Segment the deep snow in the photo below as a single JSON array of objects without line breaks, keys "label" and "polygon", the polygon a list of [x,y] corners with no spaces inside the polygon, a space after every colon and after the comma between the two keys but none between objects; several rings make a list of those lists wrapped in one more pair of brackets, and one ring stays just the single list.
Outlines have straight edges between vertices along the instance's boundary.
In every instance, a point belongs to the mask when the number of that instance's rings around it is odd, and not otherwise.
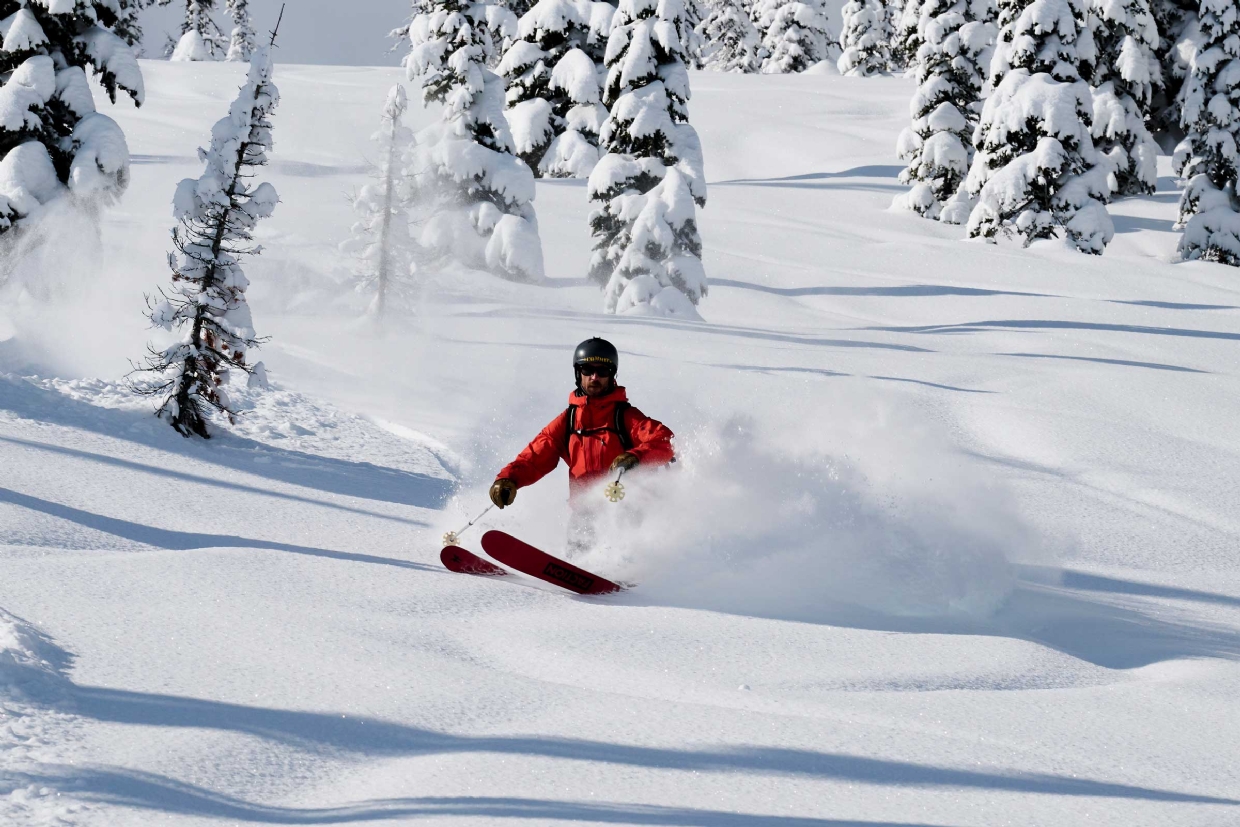
[{"label": "deep snow", "polygon": [[[692,118],[703,139],[710,200],[700,215],[710,289],[698,322],[600,316],[601,294],[582,279],[589,255],[584,181],[540,181],[536,203],[550,281],[538,287],[449,272],[427,279],[420,314],[376,332],[349,284],[350,260],[336,249],[353,222],[347,194],[362,185],[381,106],[399,70],[281,66],[271,179],[283,201],[257,231],[266,251],[247,265],[255,321],[276,390],[238,393],[247,411],[232,432],[209,443],[182,440],[118,383],[148,342],[141,297],[165,281],[171,194],[241,81],[242,66],[145,63],[148,104],[116,109],[135,156],[134,182],[93,249],[89,227],[20,273],[0,296],[0,549],[0,820],[10,823],[146,824],[359,822],[722,825],[1234,824],[1240,813],[1238,488],[1240,296],[1230,267],[1172,263],[1176,194],[1165,163],[1156,196],[1113,204],[1117,238],[1099,259],[1045,243],[1029,249],[961,242],[964,231],[888,208],[900,187],[893,144],[906,122],[912,80],[693,74]],[[679,468],[625,479],[630,496],[600,513],[617,531],[582,564],[641,585],[629,593],[589,601],[523,583],[454,576],[438,567],[438,536],[480,512],[491,475],[566,403],[571,346],[596,332],[617,341],[633,402],[678,432]],[[566,508],[563,469],[484,522],[559,551]]]}]

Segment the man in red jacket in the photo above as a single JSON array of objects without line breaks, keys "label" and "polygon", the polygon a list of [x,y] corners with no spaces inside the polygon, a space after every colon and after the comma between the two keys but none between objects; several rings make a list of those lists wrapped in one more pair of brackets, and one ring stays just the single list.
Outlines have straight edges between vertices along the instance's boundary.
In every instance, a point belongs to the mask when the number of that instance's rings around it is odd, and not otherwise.
[{"label": "man in red jacket", "polygon": [[[625,389],[614,382],[618,367],[618,352],[612,344],[600,338],[592,338],[580,344],[575,352],[573,364],[577,382],[576,390],[570,394],[568,409],[550,422],[513,462],[500,471],[490,490],[491,501],[501,509],[513,503],[518,489],[533,484],[556,468],[561,458],[568,464],[570,475],[570,501],[576,501],[580,492],[593,482],[621,468],[630,469],[637,465],[656,466],[673,462],[672,431],[661,423],[646,416],[628,403]],[[576,520],[578,534],[588,533],[588,528]]]}]

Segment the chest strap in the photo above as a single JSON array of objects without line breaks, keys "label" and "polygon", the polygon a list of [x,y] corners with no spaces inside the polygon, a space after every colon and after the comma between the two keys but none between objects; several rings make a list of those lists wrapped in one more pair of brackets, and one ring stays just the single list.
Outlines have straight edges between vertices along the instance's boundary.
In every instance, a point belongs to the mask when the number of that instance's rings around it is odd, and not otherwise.
[{"label": "chest strap", "polygon": [[567,454],[572,436],[582,437],[595,434],[609,432],[616,433],[620,440],[623,449],[627,452],[633,448],[632,437],[624,423],[625,412],[632,406],[627,402],[616,402],[614,408],[614,421],[612,426],[587,429],[575,429],[575,411],[577,406],[571,405],[567,408],[565,415],[566,423],[565,450]]}]

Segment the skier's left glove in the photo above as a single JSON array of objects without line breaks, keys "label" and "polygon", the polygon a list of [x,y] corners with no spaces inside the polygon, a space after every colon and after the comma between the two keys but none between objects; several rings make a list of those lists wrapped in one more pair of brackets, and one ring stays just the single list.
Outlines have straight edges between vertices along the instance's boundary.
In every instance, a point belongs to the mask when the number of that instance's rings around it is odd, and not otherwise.
[{"label": "skier's left glove", "polygon": [[517,491],[517,487],[516,483],[508,479],[497,479],[490,488],[489,495],[494,505],[502,509],[511,504],[515,499]]},{"label": "skier's left glove", "polygon": [[630,470],[640,462],[638,456],[630,452],[625,452],[615,458],[611,464],[610,470],[614,471],[619,470]]}]

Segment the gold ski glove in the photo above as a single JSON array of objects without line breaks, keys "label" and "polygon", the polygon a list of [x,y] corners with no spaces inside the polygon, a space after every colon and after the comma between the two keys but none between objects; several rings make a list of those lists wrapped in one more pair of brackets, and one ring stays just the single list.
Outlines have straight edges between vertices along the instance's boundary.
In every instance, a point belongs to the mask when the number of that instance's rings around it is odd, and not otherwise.
[{"label": "gold ski glove", "polygon": [[497,479],[490,488],[489,495],[492,502],[501,509],[508,505],[512,504],[515,499],[518,488],[514,482],[508,479]]},{"label": "gold ski glove", "polygon": [[637,456],[630,452],[625,452],[614,459],[609,469],[613,471],[620,469],[629,470],[638,464],[639,460]]}]

